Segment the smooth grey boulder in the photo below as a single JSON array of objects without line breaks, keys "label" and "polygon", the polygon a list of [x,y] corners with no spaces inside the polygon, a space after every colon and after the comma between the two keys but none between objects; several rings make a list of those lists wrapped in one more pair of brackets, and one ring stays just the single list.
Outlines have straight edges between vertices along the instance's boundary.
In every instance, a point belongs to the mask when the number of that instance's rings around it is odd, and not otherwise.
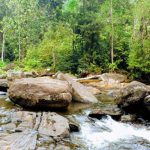
[{"label": "smooth grey boulder", "polygon": [[67,108],[71,101],[72,100],[71,89],[68,83],[65,81],[58,80],[52,79],[48,77],[41,77],[37,78],[27,78],[17,79],[15,80],[10,84],[9,91],[8,90],[10,100],[11,100],[15,103],[23,107],[33,108],[38,109],[43,109],[50,108],[54,109],[63,108]]},{"label": "smooth grey boulder", "polygon": [[57,77],[58,79],[67,81],[70,85],[72,88],[72,92],[73,100],[78,102],[87,103],[97,103],[98,101],[94,95],[83,85],[81,83],[77,82],[76,81],[73,77],[67,74],[59,73],[58,72]]},{"label": "smooth grey boulder", "polygon": [[145,97],[147,94],[148,93],[150,92],[146,85],[142,83],[137,81],[132,81],[134,82],[129,83],[126,87],[122,88],[120,92],[120,96],[117,98],[119,99],[118,104],[122,106],[126,106],[125,107],[133,104],[134,106],[134,104],[143,103],[143,101]]}]

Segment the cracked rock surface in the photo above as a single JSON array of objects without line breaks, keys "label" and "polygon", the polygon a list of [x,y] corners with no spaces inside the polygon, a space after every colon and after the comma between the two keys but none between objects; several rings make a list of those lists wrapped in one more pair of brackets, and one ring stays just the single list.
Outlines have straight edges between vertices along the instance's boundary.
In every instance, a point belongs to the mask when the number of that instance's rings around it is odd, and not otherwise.
[{"label": "cracked rock surface", "polygon": [[[39,112],[19,111],[12,110],[12,111],[1,113],[0,114],[2,114],[1,119],[3,122],[1,120],[0,128],[0,149],[3,150],[29,150],[42,149],[42,145],[44,148],[48,147],[52,147],[52,145],[57,148],[58,146],[56,145],[57,141],[62,141],[60,140],[66,137],[69,137],[70,132],[69,131],[69,121],[65,118],[61,116],[56,113],[50,112]],[[7,117],[8,121],[5,121]],[[2,112],[2,108],[0,111]]]}]

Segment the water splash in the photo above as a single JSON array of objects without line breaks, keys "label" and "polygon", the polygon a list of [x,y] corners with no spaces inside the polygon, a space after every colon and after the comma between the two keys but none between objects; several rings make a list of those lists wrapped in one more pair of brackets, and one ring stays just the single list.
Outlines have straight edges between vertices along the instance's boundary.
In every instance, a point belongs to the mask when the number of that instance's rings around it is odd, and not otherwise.
[{"label": "water splash", "polygon": [[88,150],[102,150],[100,149],[107,150],[126,150],[124,149],[133,150],[150,150],[150,130],[144,126],[136,127],[130,124],[123,123],[115,121],[109,116],[106,118],[100,120],[94,119],[94,121],[90,121],[87,117],[83,116],[76,116],[77,121],[79,121],[81,125],[81,130],[80,134],[74,134],[72,138],[79,139],[83,144],[84,142]]}]

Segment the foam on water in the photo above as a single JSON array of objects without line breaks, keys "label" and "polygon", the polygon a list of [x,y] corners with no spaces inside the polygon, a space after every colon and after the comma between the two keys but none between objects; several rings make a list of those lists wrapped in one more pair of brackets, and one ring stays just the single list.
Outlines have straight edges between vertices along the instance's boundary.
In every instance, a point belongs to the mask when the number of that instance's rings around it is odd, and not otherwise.
[{"label": "foam on water", "polygon": [[127,140],[128,141],[135,139],[142,139],[149,142],[147,143],[150,143],[150,130],[148,130],[145,126],[135,127],[132,125],[115,121],[109,116],[106,118],[99,120],[96,119],[95,122],[91,123],[86,117],[77,116],[76,118],[81,124],[81,133],[77,136],[83,140],[84,141],[89,149],[99,149],[107,146],[111,144],[112,143],[123,142]]}]

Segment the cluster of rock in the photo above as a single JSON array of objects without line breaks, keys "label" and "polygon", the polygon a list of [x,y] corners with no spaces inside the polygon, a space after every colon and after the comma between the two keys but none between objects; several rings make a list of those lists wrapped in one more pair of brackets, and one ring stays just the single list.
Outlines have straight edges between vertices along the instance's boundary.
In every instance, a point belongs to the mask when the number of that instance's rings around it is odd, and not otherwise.
[{"label": "cluster of rock", "polygon": [[[101,92],[108,96],[108,98],[101,99],[102,101],[106,101],[106,99],[111,99],[117,106],[119,108],[122,110],[122,115],[120,111],[115,112],[113,108],[113,113],[110,107],[107,111],[100,108],[101,109],[96,109],[92,111],[89,115],[91,117],[95,117],[100,119],[102,117],[108,115],[112,116],[113,119],[120,120],[125,121],[130,120],[128,121],[135,120],[136,116],[136,115],[140,115],[146,119],[150,120],[150,87],[147,85],[137,81],[133,81],[128,83],[127,77],[123,75],[116,74],[110,73],[112,74],[107,73],[100,75],[94,77],[100,81],[95,80],[95,83],[93,80],[90,82],[86,79],[87,80],[81,79],[78,80],[82,82],[87,86],[89,86],[89,85],[101,90]],[[90,76],[90,80],[93,79]]]},{"label": "cluster of rock", "polygon": [[129,113],[133,113],[142,115],[144,118],[150,120],[150,88],[146,85],[142,83],[135,81],[133,81],[123,88],[122,88],[118,94],[117,101],[118,106],[124,110]]},{"label": "cluster of rock", "polygon": [[35,149],[39,150],[43,148],[46,149],[51,149],[55,150],[62,149],[70,150],[70,148],[65,146],[64,142],[61,140],[70,136],[70,134],[71,130],[69,120],[53,112],[41,112],[35,113],[37,112],[19,111],[12,111],[10,112],[5,114],[4,113],[2,118],[7,118],[7,123],[3,121],[4,122],[0,122],[1,123],[0,132],[0,149],[3,150],[9,149],[14,150],[21,150],[19,149],[28,150],[35,150]]},{"label": "cluster of rock", "polygon": [[85,103],[96,103],[97,101],[96,97],[83,85],[75,80],[73,77],[67,74],[59,73],[55,76],[56,80],[50,77],[38,77],[34,78],[29,76],[26,76],[26,78],[22,78],[22,74],[24,73],[20,72],[16,72],[18,73],[12,72],[8,72],[7,79],[0,79],[0,87],[6,88],[7,89],[8,87],[8,93],[10,100],[11,100],[15,103],[23,107],[30,108],[40,109],[44,108],[45,109],[66,109],[72,101],[75,101]]},{"label": "cluster of rock", "polygon": [[[149,116],[150,110],[150,87],[142,83],[135,81],[128,83],[126,76],[117,74],[107,73],[101,75],[89,76],[91,77],[77,79],[68,74],[58,73],[53,76],[50,73],[49,76],[44,77],[43,78],[44,74],[40,75],[40,77],[35,73],[27,73],[12,71],[8,71],[7,75],[0,76],[0,91],[8,91],[8,93],[10,100],[19,105],[25,108],[34,108],[40,110],[54,110],[59,109],[59,111],[67,109],[71,102],[74,101],[82,103],[98,103],[98,99],[94,96],[99,94],[99,96],[105,95],[101,101],[106,101],[107,97],[114,102],[113,103],[103,107],[96,107],[92,110],[88,116],[94,118],[100,119],[105,116],[109,115],[116,120],[120,120],[124,122],[137,120],[136,114],[141,114],[146,117],[150,120]],[[79,131],[79,126],[73,122],[71,122],[66,118],[53,112],[33,112],[16,110],[3,114],[4,111],[0,109],[0,149],[4,150],[9,149],[15,150],[24,149],[34,149],[41,150],[45,149],[60,150],[71,150],[64,141],[64,138],[68,138],[70,136],[70,132]]]},{"label": "cluster of rock", "polygon": [[[123,75],[111,73],[107,73],[100,75],[91,76],[84,78],[77,79],[67,74],[59,73],[52,77],[38,77],[34,74],[30,73],[12,72],[8,72],[6,79],[0,79],[0,88],[5,88],[6,90],[9,86],[8,94],[9,92],[9,97],[14,103],[18,104],[23,107],[33,108],[40,109],[44,108],[44,109],[48,108],[53,109],[66,109],[72,101],[75,101],[85,103],[97,103],[98,101],[94,95],[102,93],[112,98],[117,105],[123,110],[128,113],[141,113],[147,117],[150,111],[150,87],[142,83],[135,81],[128,83],[127,76]],[[95,110],[96,114],[100,114],[107,115],[115,116],[107,111]],[[9,80],[9,84],[8,83],[7,79]],[[11,80],[9,79],[14,79],[10,81]],[[119,115],[120,118],[120,114]]]}]

